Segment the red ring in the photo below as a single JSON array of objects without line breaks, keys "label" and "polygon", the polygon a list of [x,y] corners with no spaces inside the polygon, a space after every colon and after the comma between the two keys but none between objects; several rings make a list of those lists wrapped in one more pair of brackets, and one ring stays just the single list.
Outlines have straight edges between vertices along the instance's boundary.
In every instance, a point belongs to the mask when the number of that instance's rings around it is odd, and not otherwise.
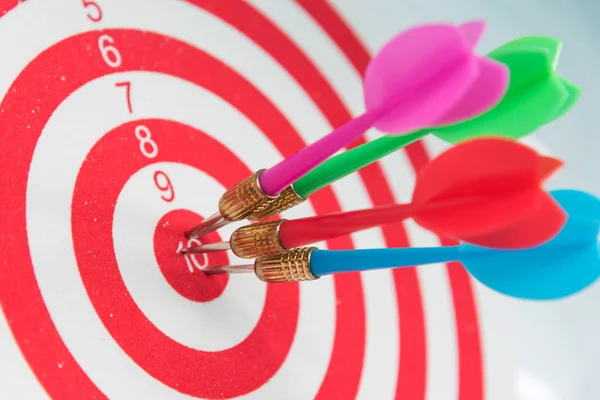
[{"label": "red ring", "polygon": [[[192,349],[169,338],[148,320],[129,293],[121,276],[113,247],[113,214],[120,192],[130,177],[138,170],[155,162],[172,162],[192,166],[210,175],[225,187],[230,187],[253,173],[233,153],[216,140],[198,130],[176,122],[152,119],[128,122],[107,133],[91,149],[81,167],[76,181],[72,205],[72,225],[73,245],[83,283],[98,315],[119,346],[142,368],[158,380],[183,393],[202,398],[225,398],[236,397],[254,391],[268,381],[277,371],[285,360],[294,338],[299,312],[299,288],[297,283],[286,285],[268,285],[264,308],[254,330],[240,343],[224,351],[203,351]],[[149,129],[159,149],[157,157],[151,159],[144,157],[139,150],[139,142],[133,134],[137,125],[144,125]],[[118,154],[119,168],[111,170],[111,179],[108,185],[105,174],[99,173],[116,158]],[[189,227],[182,227],[182,234]]]},{"label": "red ring", "polygon": [[[138,70],[143,66],[154,66],[152,70],[179,77],[202,86],[224,98],[246,115],[268,136],[285,157],[306,145],[276,108],[249,83],[231,69],[207,54],[175,39],[168,39],[156,34],[131,30],[105,30],[80,34],[58,43],[43,52],[23,70],[7,93],[1,105],[7,115],[16,116],[17,120],[5,118],[0,123],[7,145],[0,148],[0,167],[12,173],[0,175],[0,200],[10,212],[4,215],[3,226],[9,226],[12,230],[6,241],[0,242],[0,251],[11,262],[0,265],[0,275],[4,278],[0,285],[0,297],[5,314],[18,344],[40,382],[52,397],[103,397],[73,358],[54,327],[37,286],[27,243],[25,204],[27,173],[37,141],[44,125],[58,105],[71,93],[86,82],[113,72]],[[336,332],[331,362],[321,387],[330,387],[342,377],[346,377],[343,387],[356,393],[364,355],[365,337],[365,322],[363,292],[359,274],[348,274],[334,278],[337,300],[336,313]],[[95,43],[99,34],[111,35],[122,54],[122,66],[111,70],[104,62],[99,53],[88,51],[90,43]],[[331,189],[324,189],[315,205],[335,211],[340,208]],[[353,247],[348,237],[330,243],[330,247]],[[46,87],[34,98],[20,87]],[[197,65],[203,65],[202,76],[197,76]],[[64,59],[77,61],[66,65],[61,64]],[[55,368],[57,361],[64,365],[60,370]],[[37,110],[34,115],[29,112],[33,107]],[[161,56],[160,60],[154,59],[157,54]]]},{"label": "red ring", "polygon": [[0,0],[0,17],[4,16],[7,13],[11,10],[18,5],[18,0]]}]

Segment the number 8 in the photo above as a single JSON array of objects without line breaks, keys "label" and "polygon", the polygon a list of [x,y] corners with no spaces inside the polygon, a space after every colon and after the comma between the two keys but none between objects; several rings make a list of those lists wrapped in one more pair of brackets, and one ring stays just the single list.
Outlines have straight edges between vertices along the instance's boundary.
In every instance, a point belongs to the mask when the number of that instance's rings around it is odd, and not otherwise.
[{"label": "number 8", "polygon": [[[146,126],[140,125],[135,128],[135,135],[139,142],[139,146],[140,150],[145,157],[150,158],[155,158],[158,153],[158,147],[156,143],[152,139],[150,130]],[[147,146],[145,145],[149,145],[151,151],[147,151]]]}]

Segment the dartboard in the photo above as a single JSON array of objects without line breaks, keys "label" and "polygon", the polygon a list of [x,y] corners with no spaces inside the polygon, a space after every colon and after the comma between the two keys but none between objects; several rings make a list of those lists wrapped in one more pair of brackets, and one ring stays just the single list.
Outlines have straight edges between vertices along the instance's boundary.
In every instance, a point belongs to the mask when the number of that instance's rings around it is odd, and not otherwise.
[{"label": "dartboard", "polygon": [[[483,362],[480,327],[472,281],[460,264],[339,275],[304,284],[266,285],[250,275],[205,275],[202,266],[241,262],[227,252],[182,257],[177,251],[187,245],[226,239],[237,224],[188,242],[182,233],[214,212],[221,193],[255,171],[275,164],[364,110],[361,79],[371,53],[343,14],[343,7],[320,1],[102,0],[27,1],[18,5],[13,1],[0,1],[0,140],[0,279],[2,368],[20,380],[9,383],[28,398],[101,399],[241,398],[256,399],[367,399],[482,398]],[[308,202],[284,213],[285,217],[299,217],[410,200],[415,174],[433,155],[424,142],[418,142],[314,194]],[[441,240],[409,221],[318,244],[328,249],[440,245]],[[378,136],[370,131],[365,140]]]}]

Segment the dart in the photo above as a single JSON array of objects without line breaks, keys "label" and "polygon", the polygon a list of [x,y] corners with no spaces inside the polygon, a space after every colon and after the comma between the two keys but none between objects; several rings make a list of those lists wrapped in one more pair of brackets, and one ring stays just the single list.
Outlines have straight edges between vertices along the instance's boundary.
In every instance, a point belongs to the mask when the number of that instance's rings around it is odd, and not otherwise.
[{"label": "dart", "polygon": [[477,56],[473,51],[486,25],[481,21],[472,21],[461,25],[439,24],[421,25],[402,32],[387,43],[371,61],[366,70],[363,83],[366,112],[349,121],[322,138],[268,169],[261,169],[224,193],[219,202],[219,211],[186,233],[187,238],[202,236],[231,222],[243,219],[255,212],[259,212],[279,197],[284,189],[328,158],[372,128],[394,135],[401,135],[427,127],[437,127],[462,120],[487,110],[500,101],[508,85],[508,72],[504,64],[487,58]]},{"label": "dart", "polygon": [[584,192],[573,190],[556,190],[551,193],[552,199],[564,209],[569,217],[558,234],[540,245],[529,249],[509,250],[492,249],[464,243],[456,246],[425,248],[396,248],[353,250],[320,250],[313,247],[302,247],[278,256],[259,258],[252,265],[208,267],[203,270],[208,273],[254,272],[261,281],[273,283],[316,280],[325,275],[405,267],[459,261],[472,276],[487,287],[509,296],[525,299],[546,300],[561,298],[578,292],[597,280],[600,273],[600,245],[598,238],[600,223],[600,199]]},{"label": "dart", "polygon": [[[385,136],[359,146],[332,157],[283,190],[280,196],[259,211],[247,216],[250,221],[260,221],[278,214],[303,202],[311,195],[326,186],[424,137],[430,133],[450,143],[458,143],[466,139],[492,135],[517,139],[533,132],[542,126],[553,121],[568,112],[577,102],[581,94],[580,88],[555,73],[561,42],[554,38],[542,36],[530,36],[517,39],[501,46],[488,54],[489,59],[504,63],[510,72],[510,83],[505,95],[495,107],[470,119],[465,119],[458,123],[432,129],[425,129],[402,136]],[[485,85],[473,85],[470,95],[481,99],[491,94]]]},{"label": "dart", "polygon": [[[548,196],[541,187],[542,182],[563,164],[554,158],[540,156],[532,149],[515,141],[501,138],[490,138],[466,141],[444,152],[429,163],[417,176],[412,202],[407,204],[395,204],[362,210],[336,213],[292,220],[280,220],[251,224],[234,230],[229,241],[203,244],[182,250],[182,253],[198,253],[231,249],[238,257],[253,258],[283,254],[293,249],[373,227],[399,222],[410,217],[424,227],[459,240],[469,239],[488,247],[499,248],[514,248],[533,247],[557,234],[565,219],[562,209],[552,202],[539,213],[540,205],[546,205]],[[512,226],[526,220],[535,212],[546,223],[532,225],[527,235],[520,235],[513,231],[504,235],[496,233],[506,231]]]}]

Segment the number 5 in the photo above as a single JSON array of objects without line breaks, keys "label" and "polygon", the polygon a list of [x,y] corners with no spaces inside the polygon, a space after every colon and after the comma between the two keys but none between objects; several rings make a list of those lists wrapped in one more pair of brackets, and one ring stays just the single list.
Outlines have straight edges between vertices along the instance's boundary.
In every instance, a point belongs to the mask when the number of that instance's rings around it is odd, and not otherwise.
[{"label": "number 5", "polygon": [[102,18],[102,11],[99,5],[93,1],[89,0],[82,0],[82,5],[83,3],[84,8],[88,9],[91,8],[95,10],[95,13],[88,11],[87,13],[87,17],[93,22],[99,22]]}]

